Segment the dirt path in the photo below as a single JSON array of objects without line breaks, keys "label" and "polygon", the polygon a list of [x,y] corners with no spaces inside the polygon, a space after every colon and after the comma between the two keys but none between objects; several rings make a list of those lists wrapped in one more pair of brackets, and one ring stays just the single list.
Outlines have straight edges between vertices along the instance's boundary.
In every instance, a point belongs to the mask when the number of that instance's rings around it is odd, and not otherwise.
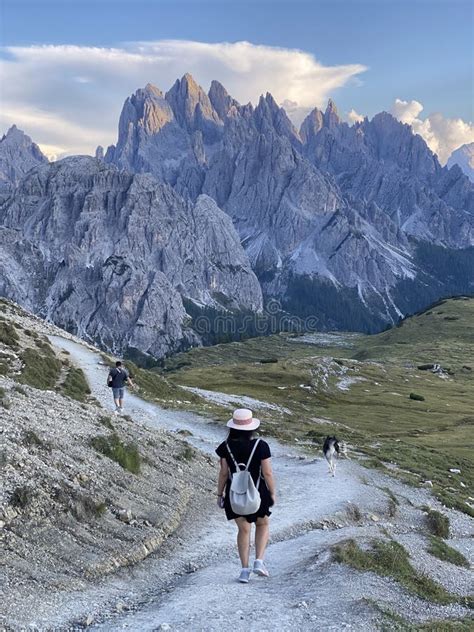
[{"label": "dirt path", "polygon": [[[369,573],[360,574],[330,561],[330,546],[349,537],[382,537],[382,529],[395,527],[387,512],[388,497],[381,487],[388,486],[408,501],[399,519],[415,521],[409,506],[431,501],[428,492],[407,488],[387,477],[363,468],[353,461],[341,461],[335,478],[329,477],[323,459],[307,459],[296,449],[291,449],[272,440],[271,444],[278,491],[278,501],[271,520],[272,540],[268,550],[267,561],[272,577],[268,580],[254,577],[248,586],[235,582],[239,567],[234,545],[235,528],[213,504],[213,498],[203,498],[202,514],[208,517],[199,524],[185,524],[170,540],[160,557],[153,556],[137,567],[120,571],[116,576],[104,580],[94,593],[77,595],[50,624],[62,625],[68,616],[85,616],[88,623],[102,629],[159,630],[221,630],[225,627],[236,631],[317,630],[379,630],[380,614],[371,599],[414,620],[464,616],[466,611],[458,605],[436,606],[409,595],[393,582]],[[164,410],[127,392],[126,411],[136,422],[173,431],[184,429],[193,432],[188,441],[210,455],[225,435],[224,429],[195,414]],[[85,347],[72,341],[50,336],[53,344],[68,351],[72,360],[84,370],[93,394],[106,409],[114,409],[110,392],[106,385],[106,370],[99,356]],[[349,503],[356,504],[364,516],[356,526],[346,511]],[[458,517],[460,538],[469,535],[468,523]]]}]

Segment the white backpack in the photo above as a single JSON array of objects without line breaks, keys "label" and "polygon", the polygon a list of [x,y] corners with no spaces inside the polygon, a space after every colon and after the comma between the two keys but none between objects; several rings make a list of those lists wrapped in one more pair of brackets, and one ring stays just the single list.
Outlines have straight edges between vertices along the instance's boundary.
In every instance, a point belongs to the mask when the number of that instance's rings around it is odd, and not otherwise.
[{"label": "white backpack", "polygon": [[256,486],[248,469],[260,440],[259,438],[255,444],[248,460],[247,464],[238,464],[233,455],[227,442],[226,446],[230,456],[236,468],[236,472],[231,475],[231,482],[229,496],[231,507],[234,513],[241,516],[246,516],[256,513],[260,507],[261,499],[258,488],[260,483],[261,472]]}]

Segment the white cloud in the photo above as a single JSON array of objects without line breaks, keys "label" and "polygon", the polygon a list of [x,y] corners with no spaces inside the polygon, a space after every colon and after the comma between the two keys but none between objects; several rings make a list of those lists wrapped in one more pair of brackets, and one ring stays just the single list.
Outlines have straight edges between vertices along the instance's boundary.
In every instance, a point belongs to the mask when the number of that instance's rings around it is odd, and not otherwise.
[{"label": "white cloud", "polygon": [[437,154],[441,163],[445,164],[452,152],[462,145],[474,141],[474,125],[470,122],[466,122],[459,118],[454,119],[446,118],[440,113],[434,112],[422,120],[419,116],[424,109],[422,104],[415,100],[407,101],[396,99],[391,110],[392,114],[399,120],[412,126],[414,132],[422,136],[432,151]]},{"label": "white cloud", "polygon": [[364,120],[364,116],[358,113],[353,109],[351,109],[348,113],[347,117],[350,123],[362,122]]},{"label": "white cloud", "polygon": [[0,127],[6,128],[14,121],[41,146],[52,145],[66,153],[93,153],[97,144],[107,145],[115,141],[118,119],[124,98],[150,81],[166,92],[177,78],[189,71],[206,90],[213,78],[219,80],[238,101],[256,103],[262,92],[270,91],[278,103],[292,102],[291,115],[296,125],[313,106],[322,107],[329,96],[367,69],[361,64],[324,66],[310,54],[299,50],[256,45],[246,42],[212,44],[178,40],[164,40],[155,42],[133,42],[114,48],[85,47],[64,45],[53,46],[5,47],[0,64],[0,79],[3,87]]}]

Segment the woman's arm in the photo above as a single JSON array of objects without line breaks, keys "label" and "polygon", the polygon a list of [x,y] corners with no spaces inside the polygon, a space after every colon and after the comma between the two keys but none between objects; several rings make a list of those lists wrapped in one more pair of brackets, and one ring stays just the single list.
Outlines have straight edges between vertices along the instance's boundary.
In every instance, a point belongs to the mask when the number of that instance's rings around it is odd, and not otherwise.
[{"label": "woman's arm", "polygon": [[218,477],[217,492],[217,496],[220,497],[222,496],[228,479],[229,474],[229,470],[227,462],[225,458],[220,458],[220,468]]},{"label": "woman's arm", "polygon": [[263,459],[261,463],[262,473],[266,484],[274,503],[276,499],[275,483],[272,469],[271,458]]}]

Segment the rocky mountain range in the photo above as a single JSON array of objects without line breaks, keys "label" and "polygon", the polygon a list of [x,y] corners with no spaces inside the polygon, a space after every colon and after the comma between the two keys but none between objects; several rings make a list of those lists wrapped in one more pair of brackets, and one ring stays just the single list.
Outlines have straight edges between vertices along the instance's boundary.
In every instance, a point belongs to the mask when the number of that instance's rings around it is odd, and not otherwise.
[{"label": "rocky mountain range", "polygon": [[2,208],[0,294],[14,298],[20,303],[83,337],[96,341],[104,348],[116,351],[135,350],[159,357],[200,341],[190,326],[183,299],[214,308],[259,311],[262,307],[261,289],[229,217],[221,211],[210,197],[201,194],[194,203],[185,199],[168,186],[147,175],[126,173],[88,156],[77,156],[35,168],[28,173]]},{"label": "rocky mountain range", "polygon": [[453,152],[448,160],[447,164],[448,168],[458,165],[465,175],[474,183],[474,142],[471,143],[464,144]]},{"label": "rocky mountain range", "polygon": [[[122,108],[117,144],[96,152],[96,159],[78,157],[43,166],[43,160],[19,182],[12,177],[10,187],[16,187],[0,207],[3,274],[0,292],[108,348],[136,348],[156,357],[200,341],[189,317],[224,310],[234,313],[259,312],[266,301],[277,298],[285,314],[316,318],[317,327],[374,331],[444,295],[474,291],[474,186],[457,165],[443,168],[420,136],[385,112],[351,126],[342,121],[332,100],[324,111],[314,108],[298,131],[270,94],[261,97],[257,105],[241,105],[215,80],[207,94],[187,73],[164,94],[150,83],[129,97]],[[22,163],[11,172],[21,174]],[[12,242],[23,231],[22,239]]]}]

